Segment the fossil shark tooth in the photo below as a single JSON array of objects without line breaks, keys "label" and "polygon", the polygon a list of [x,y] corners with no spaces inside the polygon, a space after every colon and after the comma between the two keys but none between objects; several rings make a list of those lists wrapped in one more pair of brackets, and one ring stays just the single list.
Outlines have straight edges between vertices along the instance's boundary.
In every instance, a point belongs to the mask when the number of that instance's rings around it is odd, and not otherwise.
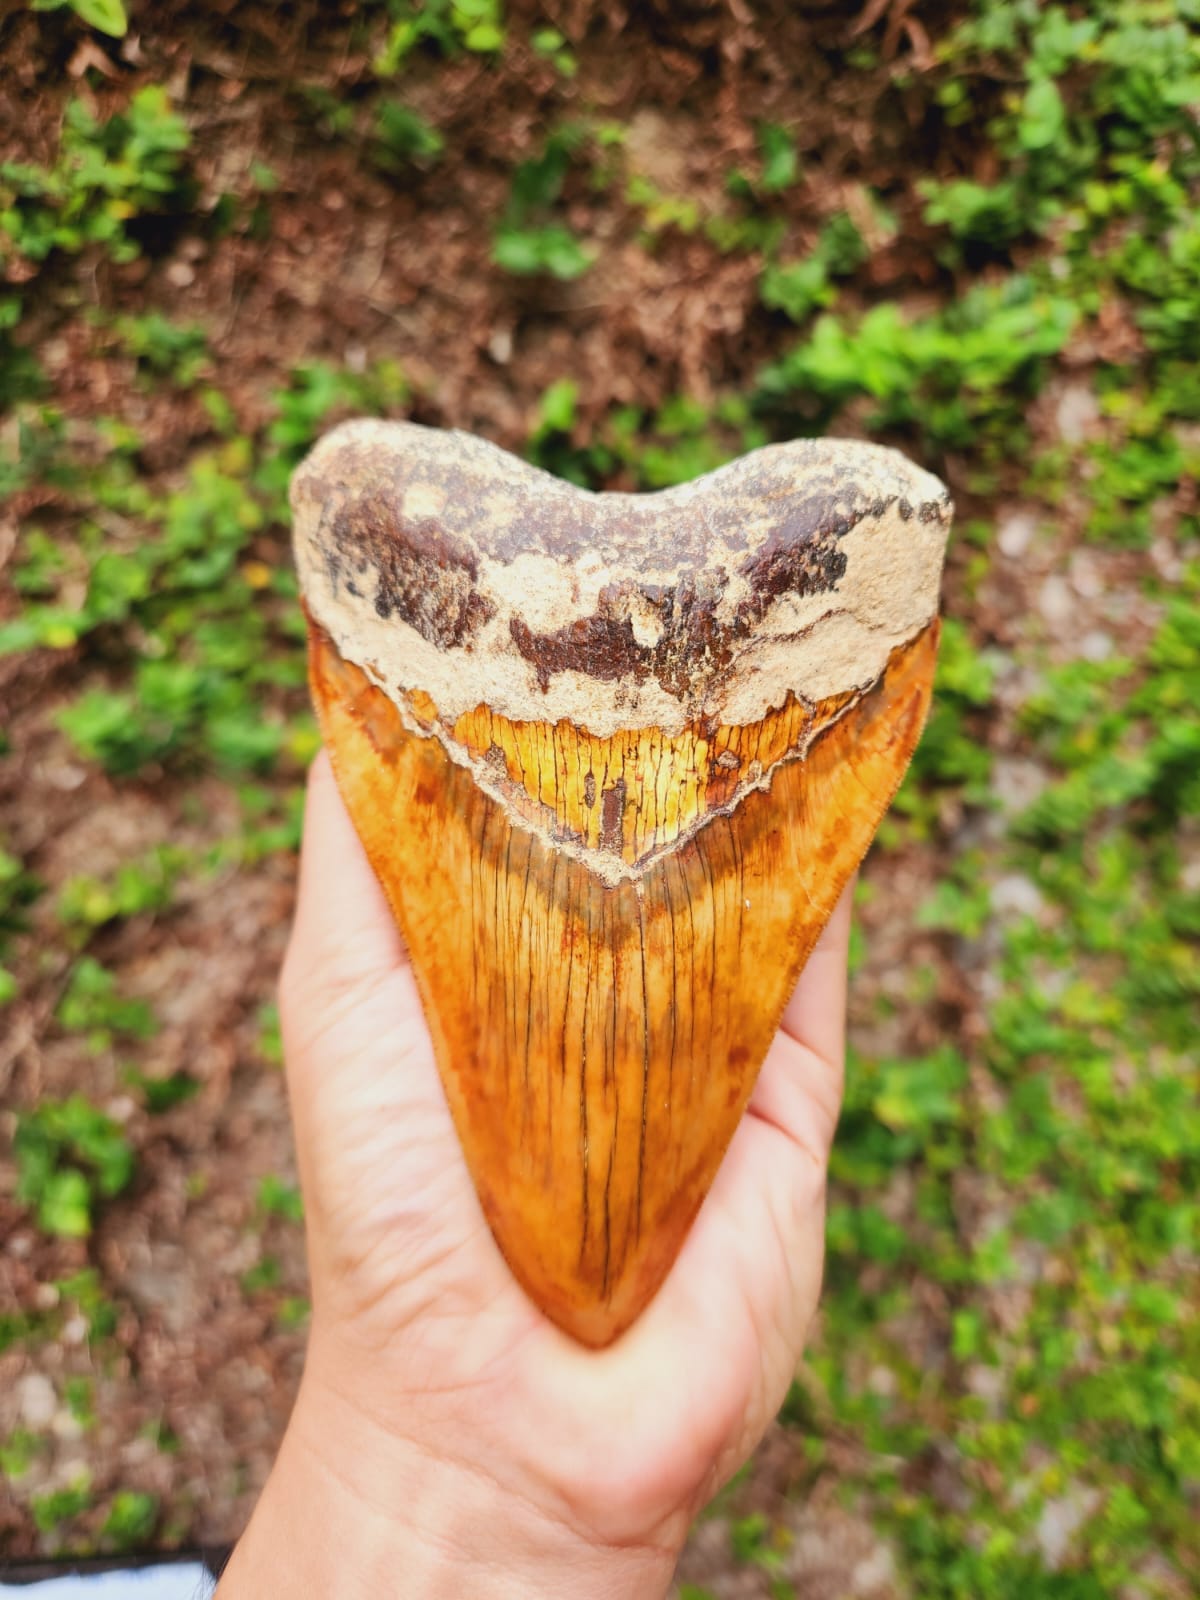
[{"label": "fossil shark tooth", "polygon": [[450,1106],[483,1209],[512,1271],[542,1311],[582,1342],[603,1346],[634,1321],[668,1271],[728,1146],[794,982],[897,788],[925,722],[935,664],[939,580],[952,507],[943,485],[893,451],[852,441],[798,441],[757,451],[691,484],[651,495],[587,494],[476,438],[399,423],[352,422],[322,439],[292,481],[296,557],[310,628],[310,684],[342,795],[407,941]]}]

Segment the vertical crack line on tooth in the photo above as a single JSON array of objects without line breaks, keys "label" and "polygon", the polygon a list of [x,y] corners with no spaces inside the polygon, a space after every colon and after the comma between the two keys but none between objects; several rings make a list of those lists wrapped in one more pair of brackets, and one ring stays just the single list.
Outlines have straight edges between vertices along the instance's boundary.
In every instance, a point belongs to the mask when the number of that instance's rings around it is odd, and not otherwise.
[{"label": "vertical crack line on tooth", "polygon": [[[471,872],[473,928],[477,930],[486,925],[484,919],[485,878],[487,857],[487,838],[492,809],[485,807],[480,832],[480,846],[478,852],[472,852]],[[479,950],[473,950],[473,979],[478,997],[478,973],[482,969],[486,985],[482,1006],[477,1005],[474,1015],[484,1019],[486,1026],[491,1014],[491,979],[492,963],[479,960]]]},{"label": "vertical crack line on tooth", "polygon": [[[519,977],[520,960],[516,958],[521,934],[514,941],[507,938],[511,928],[506,916],[503,923],[500,916],[500,893],[503,885],[506,914],[509,909],[511,882],[510,866],[513,831],[510,826],[505,844],[503,870],[498,861],[494,881],[495,888],[493,922],[494,949],[509,952],[501,986],[502,1016],[502,1036],[505,1048],[504,1074],[506,1101],[510,1100],[511,1093],[510,1084],[511,1061],[516,1046],[515,990]],[[512,1039],[513,1051],[509,1051],[510,996],[512,1000],[513,1022]]]},{"label": "vertical crack line on tooth", "polygon": [[621,1125],[620,1076],[617,1063],[619,1010],[617,928],[607,896],[604,905],[608,923],[608,939],[603,939],[604,925],[602,920],[602,942],[611,959],[608,1017],[605,1033],[605,1084],[612,1084],[612,1130],[604,1198],[604,1231],[605,1235],[603,1289],[604,1299],[608,1297],[611,1261],[611,1183]]},{"label": "vertical crack line on tooth", "polygon": [[739,831],[729,820],[725,819],[733,865],[734,879],[737,892],[736,896],[738,927],[738,940],[737,947],[740,952],[744,935],[745,886],[744,875],[744,859],[738,836]]},{"label": "vertical crack line on tooth", "polygon": [[609,1160],[604,1193],[604,1253],[603,1262],[602,1297],[606,1302],[609,1297],[611,1251],[611,1230],[610,1197],[612,1176],[615,1159],[616,1139],[614,1127],[614,1137],[610,1149]]},{"label": "vertical crack line on tooth", "polygon": [[[530,1092],[530,1051],[535,975],[543,982],[548,981],[548,963],[538,963],[535,958],[534,929],[527,930],[526,912],[532,859],[533,840],[531,835],[526,835],[526,858],[517,941],[526,940],[527,996],[524,1037],[523,1066],[524,1095],[523,1108],[523,1127],[527,1122],[531,1107]],[[552,868],[549,894],[545,903],[545,922],[555,902],[554,897],[559,857],[555,852]],[[550,1106],[550,1086],[548,1081],[546,1085],[547,1102]],[[514,993],[514,1007],[518,997]]]},{"label": "vertical crack line on tooth", "polygon": [[708,887],[708,901],[710,913],[710,966],[708,978],[709,1013],[706,1043],[706,1075],[711,1079],[714,1023],[712,1004],[713,995],[716,985],[718,967],[717,948],[717,911],[715,878],[704,843],[698,843],[698,854]]},{"label": "vertical crack line on tooth", "polygon": [[643,888],[640,882],[636,887],[638,911],[642,992],[643,1071],[635,1220],[635,1239],[640,1241],[647,1128],[648,1095],[650,1062],[650,1013],[648,992],[646,958],[646,927]]},{"label": "vertical crack line on tooth", "polygon": [[579,1262],[581,1271],[586,1250],[589,1228],[590,1159],[587,1102],[588,1035],[587,1024],[591,986],[591,963],[595,947],[592,940],[592,905],[590,884],[584,883],[587,906],[587,928],[584,946],[585,968],[585,982],[581,1014],[580,1037],[580,1125],[582,1168],[582,1231]]},{"label": "vertical crack line on tooth", "polygon": [[696,934],[695,913],[690,884],[688,880],[688,864],[686,859],[681,859],[681,877],[688,903],[689,937],[687,943],[689,962],[689,1020],[690,1034],[688,1068],[688,1109],[690,1113],[694,1087],[696,1044],[695,1032],[696,1026]]},{"label": "vertical crack line on tooth", "polygon": [[[674,900],[670,888],[670,874],[675,864],[673,859],[665,862],[662,877],[662,889],[667,911],[667,924],[670,931],[671,949],[670,980],[673,990],[678,981],[678,970],[674,918]],[[672,1143],[673,1115],[673,1080],[676,1046],[677,1013],[676,994],[672,992],[669,1008],[670,1024],[670,1042],[668,1054],[667,1113],[668,1146]],[[680,1150],[677,1144],[675,1151],[675,1169],[678,1173]]]},{"label": "vertical crack line on tooth", "polygon": [[575,944],[571,923],[572,904],[571,899],[575,874],[568,871],[563,930],[567,954],[560,1051],[560,1089],[565,1093],[567,1055],[567,1041],[571,1001],[571,990],[576,957]]}]

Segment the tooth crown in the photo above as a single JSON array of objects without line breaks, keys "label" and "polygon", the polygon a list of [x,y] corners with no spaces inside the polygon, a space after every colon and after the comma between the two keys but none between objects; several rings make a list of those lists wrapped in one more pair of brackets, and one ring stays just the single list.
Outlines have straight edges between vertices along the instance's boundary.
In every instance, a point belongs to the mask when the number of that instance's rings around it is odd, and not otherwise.
[{"label": "tooth crown", "polygon": [[359,420],[336,429],[319,444],[292,480],[296,559],[308,608],[341,650],[394,699],[416,690],[431,697],[445,725],[482,706],[514,722],[571,723],[597,737],[650,726],[676,736],[690,724],[748,726],[794,699],[811,704],[875,683],[892,653],[936,616],[942,557],[952,508],[944,486],[893,450],[851,441],[800,440],[759,450],[693,483],[651,495],[593,494],[574,488],[475,437],[403,424]]}]

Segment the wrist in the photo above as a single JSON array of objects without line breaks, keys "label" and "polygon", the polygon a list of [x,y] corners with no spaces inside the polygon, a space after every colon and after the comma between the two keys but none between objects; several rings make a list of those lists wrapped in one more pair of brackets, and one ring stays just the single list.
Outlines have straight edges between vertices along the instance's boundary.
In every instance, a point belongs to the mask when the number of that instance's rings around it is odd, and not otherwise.
[{"label": "wrist", "polygon": [[478,1463],[457,1460],[422,1441],[396,1437],[336,1389],[307,1374],[280,1453],[256,1510],[219,1587],[217,1600],[247,1600],[268,1593],[280,1600],[320,1593],[324,1600],[384,1600],[393,1595],[410,1600],[519,1600],[568,1595],[574,1600],[653,1600],[667,1593],[678,1551],[670,1547],[600,1544]]}]

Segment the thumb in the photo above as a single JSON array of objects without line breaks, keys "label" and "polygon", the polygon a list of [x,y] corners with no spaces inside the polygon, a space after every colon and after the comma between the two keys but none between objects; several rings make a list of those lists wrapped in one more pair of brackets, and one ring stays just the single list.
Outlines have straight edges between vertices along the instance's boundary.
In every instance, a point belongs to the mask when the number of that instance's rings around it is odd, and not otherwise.
[{"label": "thumb", "polygon": [[307,1135],[308,1111],[321,1107],[336,1120],[366,1100],[376,1105],[381,1095],[442,1101],[417,988],[397,925],[341,798],[327,753],[320,753],[311,767],[306,801],[297,908],[280,981],[280,1005],[286,1072],[299,1134]]},{"label": "thumb", "polygon": [[342,801],[327,752],[323,748],[310,767],[305,804],[297,908],[281,979],[290,995],[305,995],[313,986],[319,993],[331,993],[376,981],[406,960],[403,944],[382,890]]}]

